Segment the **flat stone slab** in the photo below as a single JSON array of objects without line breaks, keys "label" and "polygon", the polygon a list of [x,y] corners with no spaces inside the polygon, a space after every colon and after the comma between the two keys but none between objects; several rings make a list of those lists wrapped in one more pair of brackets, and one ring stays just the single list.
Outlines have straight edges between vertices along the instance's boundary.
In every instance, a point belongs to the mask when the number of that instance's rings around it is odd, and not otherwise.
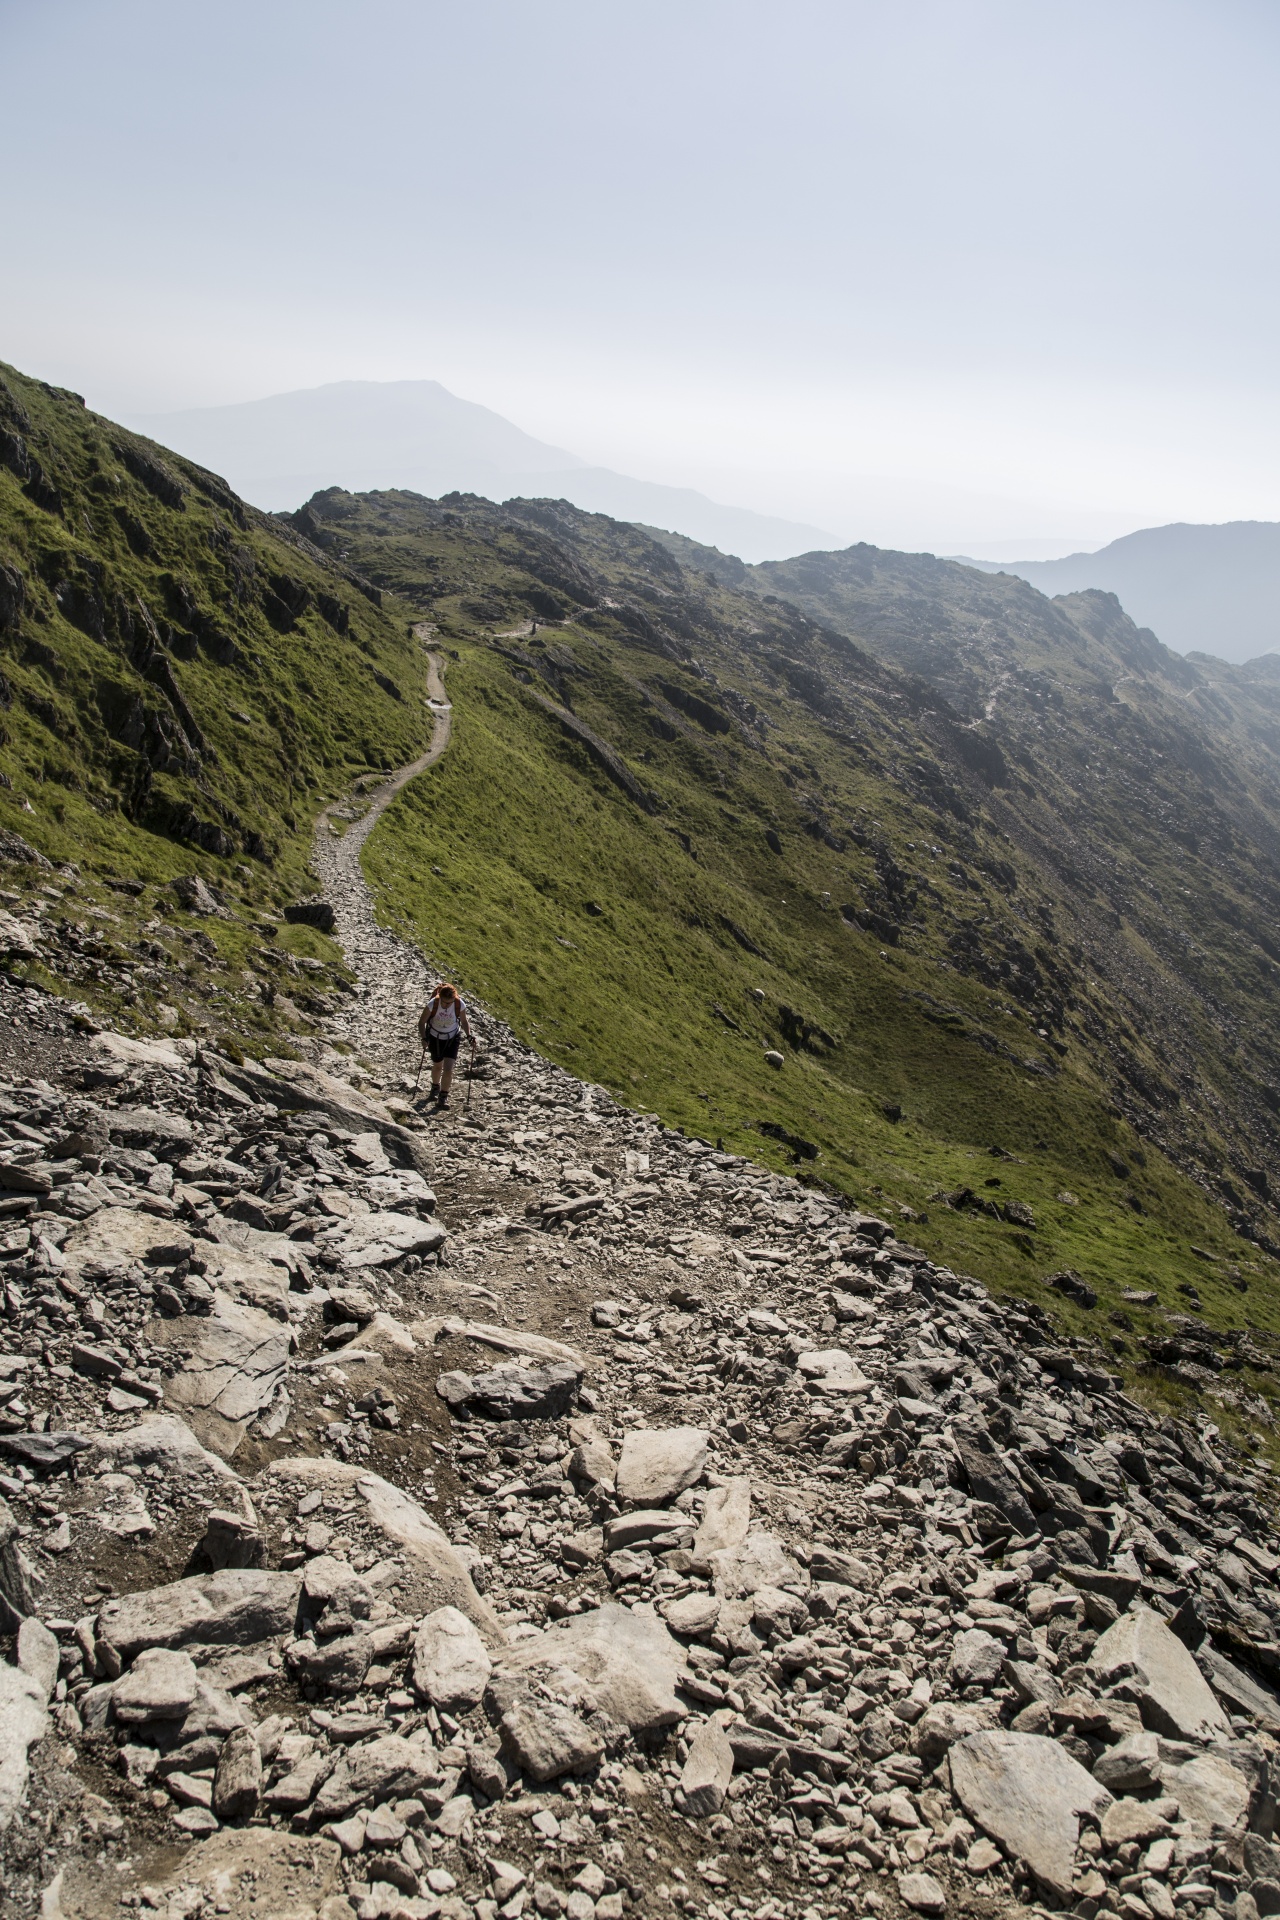
[{"label": "flat stone slab", "polygon": [[683,1649],[658,1618],[609,1603],[521,1642],[504,1654],[494,1674],[517,1678],[535,1675],[566,1704],[580,1711],[598,1709],[633,1732],[648,1732],[668,1726],[685,1717],[688,1708],[676,1697],[675,1687],[687,1672]]},{"label": "flat stone slab", "polygon": [[1039,1879],[1062,1895],[1070,1894],[1081,1814],[1099,1817],[1113,1799],[1055,1739],[995,1729],[968,1735],[950,1747],[950,1767],[953,1790],[970,1819],[1032,1869]]},{"label": "flat stone slab", "polygon": [[624,1508],[660,1508],[700,1479],[706,1467],[709,1432],[692,1426],[663,1429],[633,1429],[624,1435],[614,1484],[619,1505]]},{"label": "flat stone slab", "polygon": [[347,1267],[357,1269],[387,1266],[406,1255],[424,1255],[436,1252],[449,1237],[444,1227],[433,1221],[393,1210],[354,1215],[344,1222],[337,1233],[327,1235],[323,1244],[336,1251]]},{"label": "flat stone slab", "polygon": [[214,1312],[207,1318],[160,1322],[156,1331],[177,1339],[171,1330],[180,1325],[184,1342],[194,1338],[194,1352],[165,1386],[166,1402],[180,1410],[200,1442],[225,1459],[233,1456],[252,1421],[272,1403],[285,1379],[291,1341],[289,1327],[256,1309],[239,1304],[219,1289],[215,1291]]},{"label": "flat stone slab", "polygon": [[728,1599],[749,1597],[767,1586],[784,1587],[802,1583],[801,1570],[776,1537],[762,1528],[750,1531],[741,1546],[720,1551],[708,1556],[717,1593]]},{"label": "flat stone slab", "polygon": [[97,1615],[97,1637],[115,1651],[124,1666],[144,1649],[152,1647],[178,1648],[192,1643],[251,1644],[293,1631],[301,1588],[301,1574],[251,1569],[225,1569],[212,1574],[191,1577],[106,1602]]},{"label": "flat stone slab", "polygon": [[747,1476],[737,1476],[708,1491],[702,1518],[695,1535],[692,1550],[696,1567],[709,1566],[712,1555],[740,1547],[749,1535],[751,1510],[751,1482]]},{"label": "flat stone slab", "polygon": [[839,1348],[801,1353],[797,1360],[797,1368],[809,1385],[819,1392],[830,1395],[860,1394],[870,1391],[871,1383],[850,1353]]},{"label": "flat stone slab", "polygon": [[1155,1612],[1140,1606],[1120,1618],[1102,1634],[1089,1657],[1088,1666],[1104,1683],[1127,1675],[1138,1696],[1144,1726],[1174,1739],[1205,1742],[1230,1738],[1229,1720],[1190,1652]]}]

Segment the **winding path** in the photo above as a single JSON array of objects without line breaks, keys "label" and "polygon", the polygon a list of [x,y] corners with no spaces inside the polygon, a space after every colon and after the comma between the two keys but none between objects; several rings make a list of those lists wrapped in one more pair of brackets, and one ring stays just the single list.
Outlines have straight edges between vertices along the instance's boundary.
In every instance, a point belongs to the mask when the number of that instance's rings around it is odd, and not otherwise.
[{"label": "winding path", "polygon": [[382,813],[406,784],[443,757],[451,735],[451,709],[443,681],[440,655],[428,653],[428,697],[434,712],[432,738],[427,751],[372,791],[366,811],[339,836],[330,829],[334,806],[325,810],[317,820],[311,860],[336,917],[335,934],[359,982],[356,994],[336,1011],[329,1023],[331,1032],[347,1041],[389,1083],[415,1071],[420,1053],[415,1034],[416,1017],[436,977],[421,951],[376,922],[372,897],[360,865],[361,851]]}]

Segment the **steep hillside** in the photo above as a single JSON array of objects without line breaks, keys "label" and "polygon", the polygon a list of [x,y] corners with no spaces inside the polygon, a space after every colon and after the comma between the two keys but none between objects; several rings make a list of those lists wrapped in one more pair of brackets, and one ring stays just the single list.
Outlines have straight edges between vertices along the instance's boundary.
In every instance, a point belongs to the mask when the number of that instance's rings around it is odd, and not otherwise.
[{"label": "steep hillside", "polygon": [[[151,1031],[215,1029],[249,1052],[302,1043],[350,979],[313,915],[281,916],[315,886],[306,864],[316,812],[375,769],[414,760],[431,734],[423,646],[446,654],[455,725],[447,758],[392,806],[365,854],[385,914],[554,1059],[697,1132],[895,1214],[929,1252],[1107,1339],[1127,1367],[1159,1359],[1153,1390],[1174,1395],[1215,1380],[1230,1404],[1259,1411],[1280,1310],[1273,1265],[1272,971],[1257,903],[1269,899],[1274,697],[1265,672],[1233,678],[1176,662],[1204,712],[1181,700],[1164,652],[1096,598],[1053,608],[1026,585],[880,555],[880,603],[861,646],[796,602],[813,584],[790,585],[693,549],[688,568],[646,532],[554,503],[326,492],[287,520],[255,514],[211,475],[96,418],[71,397],[6,372],[3,513],[5,726],[0,796],[9,907],[39,934],[32,951],[6,927],[10,971]],[[907,674],[877,656],[897,629],[924,649]]]},{"label": "steep hillside", "polygon": [[[1024,828],[1017,808],[1040,806],[988,727],[781,600],[743,594],[681,567],[648,534],[553,504],[328,493],[293,518],[300,532],[415,604],[453,652],[454,741],[444,765],[397,804],[365,858],[389,914],[556,1058],[713,1140],[801,1164],[864,1203],[902,1207],[924,1246],[1091,1325],[1090,1288],[1153,1338],[1157,1324],[1119,1292],[1154,1288],[1168,1307],[1196,1306],[1237,1326],[1270,1324],[1270,1110],[1238,1054],[1239,1027],[1210,1019],[1195,960],[1122,934],[1096,874],[1063,862]],[[1251,964],[1237,990],[1263,1026],[1248,1048],[1272,1046],[1269,978]],[[1200,884],[1226,898],[1209,849],[1196,858]],[[1195,922],[1170,882],[1168,935]],[[1012,586],[1085,645],[1076,627],[1016,581]],[[1139,1014],[1143,992],[1161,1007],[1160,1019]],[[1224,1206],[1254,1245],[1233,1240]],[[1160,862],[1183,857],[1170,832]]]},{"label": "steep hillside", "polygon": [[[412,757],[428,730],[423,653],[404,619],[383,608],[381,591],[240,501],[220,479],[87,411],[79,397],[0,368],[0,840],[11,854],[25,843],[54,864],[75,863],[75,912],[45,902],[63,969],[109,999],[181,1029],[210,996],[249,1033],[272,1028],[318,988],[306,968],[338,958],[305,925],[279,932],[280,961],[255,968],[261,914],[310,890],[306,867],[316,806],[364,771]],[[168,883],[198,876],[215,891],[221,911],[186,914]],[[166,969],[178,957],[189,976],[188,989]],[[173,911],[164,926],[154,921],[161,900]]]}]

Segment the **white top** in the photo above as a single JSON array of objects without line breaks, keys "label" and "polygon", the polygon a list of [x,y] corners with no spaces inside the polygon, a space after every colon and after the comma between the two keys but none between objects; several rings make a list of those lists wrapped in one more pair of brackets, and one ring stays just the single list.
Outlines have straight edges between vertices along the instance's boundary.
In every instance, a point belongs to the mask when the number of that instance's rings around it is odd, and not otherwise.
[{"label": "white top", "polygon": [[428,1032],[437,1038],[450,1038],[459,1031],[462,1008],[461,1000],[455,998],[448,1006],[436,999],[428,1016],[427,1027]]}]

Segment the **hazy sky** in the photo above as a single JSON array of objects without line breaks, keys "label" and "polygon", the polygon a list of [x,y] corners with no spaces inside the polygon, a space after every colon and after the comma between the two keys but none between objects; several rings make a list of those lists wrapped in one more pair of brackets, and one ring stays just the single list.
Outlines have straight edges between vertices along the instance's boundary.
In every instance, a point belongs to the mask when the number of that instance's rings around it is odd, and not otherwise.
[{"label": "hazy sky", "polygon": [[454,0],[218,0],[0,0],[3,197],[0,357],[81,391],[103,411],[142,412],[236,400],[336,379],[430,377],[591,460],[844,530],[848,515],[897,514],[904,544],[971,543],[1066,536],[1096,543],[1125,527],[1174,518],[1280,517],[1278,303],[1280,10],[1251,0],[1078,0],[1055,5],[1028,0],[732,0]]}]

